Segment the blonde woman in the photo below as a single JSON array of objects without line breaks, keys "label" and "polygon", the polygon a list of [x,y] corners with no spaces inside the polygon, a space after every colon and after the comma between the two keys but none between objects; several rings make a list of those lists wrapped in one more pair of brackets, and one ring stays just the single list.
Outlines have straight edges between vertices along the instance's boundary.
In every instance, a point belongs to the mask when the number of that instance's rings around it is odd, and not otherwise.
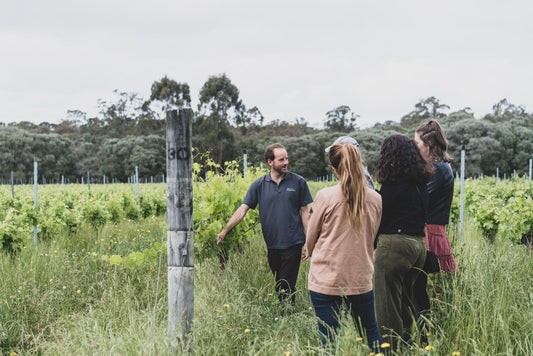
[{"label": "blonde woman", "polygon": [[328,154],[331,168],[339,180],[339,184],[320,190],[317,194],[311,210],[303,255],[304,260],[311,257],[308,286],[315,312],[319,320],[318,327],[323,343],[333,340],[333,332],[339,328],[338,314],[340,306],[344,303],[348,306],[358,328],[363,327],[368,343],[371,348],[379,347],[382,342],[375,315],[372,280],[373,270],[373,244],[381,220],[381,199],[379,194],[368,188],[360,154],[356,146],[350,142],[331,145]]}]

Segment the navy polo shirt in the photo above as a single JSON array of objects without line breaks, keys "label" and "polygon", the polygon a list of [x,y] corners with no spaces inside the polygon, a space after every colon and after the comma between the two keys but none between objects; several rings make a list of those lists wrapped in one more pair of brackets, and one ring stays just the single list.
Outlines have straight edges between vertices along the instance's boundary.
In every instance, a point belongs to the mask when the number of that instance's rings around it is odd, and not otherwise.
[{"label": "navy polo shirt", "polygon": [[253,209],[259,204],[259,215],[264,239],[268,249],[285,249],[295,245],[305,243],[305,234],[301,220],[300,212],[300,208],[311,203],[312,199],[307,183],[304,178],[291,172],[287,172],[279,185],[271,179],[270,173],[257,179],[252,183],[245,196],[243,203]]}]

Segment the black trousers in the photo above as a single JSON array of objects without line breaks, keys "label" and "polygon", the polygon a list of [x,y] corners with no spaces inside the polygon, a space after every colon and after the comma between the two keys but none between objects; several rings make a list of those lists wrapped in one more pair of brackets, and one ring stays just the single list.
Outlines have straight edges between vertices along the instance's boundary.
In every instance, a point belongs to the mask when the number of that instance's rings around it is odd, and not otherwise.
[{"label": "black trousers", "polygon": [[268,249],[268,262],[271,270],[274,275],[276,283],[276,289],[280,302],[290,297],[290,301],[293,305],[295,301],[296,282],[299,270],[302,250],[302,244],[298,244],[285,249]]}]

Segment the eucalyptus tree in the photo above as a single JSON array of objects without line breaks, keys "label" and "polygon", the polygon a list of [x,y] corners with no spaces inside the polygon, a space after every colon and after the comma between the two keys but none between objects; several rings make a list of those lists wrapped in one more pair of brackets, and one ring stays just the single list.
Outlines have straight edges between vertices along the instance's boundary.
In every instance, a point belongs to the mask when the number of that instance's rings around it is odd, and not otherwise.
[{"label": "eucalyptus tree", "polygon": [[115,101],[98,100],[98,105],[102,121],[105,123],[106,131],[107,135],[111,137],[122,137],[136,133],[135,132],[137,123],[140,117],[144,115],[145,108],[144,104],[145,100],[136,93],[126,92],[121,92],[116,89],[113,91],[117,97]]},{"label": "eucalyptus tree", "polygon": [[[158,111],[165,113],[166,111],[183,106],[190,106],[191,103],[190,88],[187,83],[180,83],[165,76],[160,80],[154,82],[151,87],[151,92],[149,105],[157,107]],[[166,119],[164,113],[160,119]]]},{"label": "eucalyptus tree", "polygon": [[511,120],[514,117],[527,117],[529,116],[524,106],[517,106],[511,103],[505,98],[493,105],[493,112],[484,116],[484,119],[494,122],[499,122]]},{"label": "eucalyptus tree", "polygon": [[415,109],[401,118],[401,125],[405,127],[410,127],[415,126],[422,122],[423,120],[433,118],[438,119],[443,118],[447,115],[444,111],[450,108],[448,105],[440,103],[440,100],[433,96],[431,96],[425,99],[421,99],[418,103],[415,104]]},{"label": "eucalyptus tree", "polygon": [[326,113],[326,120],[324,125],[327,130],[341,132],[345,132],[354,131],[358,129],[356,121],[359,115],[355,114],[348,105],[341,105],[331,110]]},{"label": "eucalyptus tree", "polygon": [[200,91],[198,108],[199,114],[196,121],[196,134],[203,135],[206,129],[214,131],[214,136],[211,132],[210,134],[216,142],[216,146],[211,146],[210,150],[215,156],[217,163],[222,164],[225,147],[232,144],[234,139],[230,129],[230,125],[241,126],[246,124],[246,108],[239,96],[239,90],[225,74],[217,76],[211,76],[202,87]]}]

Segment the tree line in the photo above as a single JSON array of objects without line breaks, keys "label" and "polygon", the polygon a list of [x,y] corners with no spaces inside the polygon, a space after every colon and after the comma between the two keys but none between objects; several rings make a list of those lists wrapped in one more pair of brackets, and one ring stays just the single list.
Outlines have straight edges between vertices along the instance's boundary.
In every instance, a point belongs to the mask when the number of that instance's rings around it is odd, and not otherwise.
[{"label": "tree line", "polygon": [[[523,174],[527,172],[527,160],[533,152],[533,115],[522,106],[517,106],[504,99],[495,104],[491,113],[477,120],[469,108],[449,113],[449,106],[432,96],[415,103],[413,110],[396,121],[377,123],[372,128],[359,129],[357,122],[358,116],[347,104],[334,107],[324,115],[324,129],[311,128],[305,118],[297,117],[291,122],[272,119],[268,123],[258,107],[245,105],[240,97],[239,90],[226,75],[210,76],[198,93],[199,104],[194,110],[193,129],[193,145],[197,161],[204,163],[209,160],[223,166],[225,161],[242,160],[244,148],[249,163],[256,166],[262,164],[264,147],[274,142],[282,142],[289,152],[291,170],[311,179],[329,174],[324,148],[340,135],[351,135],[358,140],[369,171],[373,172],[382,141],[390,134],[401,133],[411,136],[418,125],[432,118],[438,119],[445,131],[450,144],[450,154],[456,159],[451,165],[458,171],[461,145],[465,145],[467,152],[467,175],[494,175],[498,167],[500,172]],[[79,110],[69,110],[64,118],[57,124],[45,122],[38,124],[24,121],[0,126],[0,178],[9,179],[12,170],[17,180],[28,180],[33,174],[33,158],[39,157],[39,169],[47,178],[59,180],[63,176],[71,181],[90,173],[93,178],[110,177],[125,182],[138,166],[140,177],[157,177],[166,173],[165,148],[166,110],[191,105],[191,95],[188,83],[180,83],[166,76],[152,84],[150,97],[146,99],[134,93],[115,91],[115,99],[110,101],[98,100],[98,114],[92,118]]]}]

